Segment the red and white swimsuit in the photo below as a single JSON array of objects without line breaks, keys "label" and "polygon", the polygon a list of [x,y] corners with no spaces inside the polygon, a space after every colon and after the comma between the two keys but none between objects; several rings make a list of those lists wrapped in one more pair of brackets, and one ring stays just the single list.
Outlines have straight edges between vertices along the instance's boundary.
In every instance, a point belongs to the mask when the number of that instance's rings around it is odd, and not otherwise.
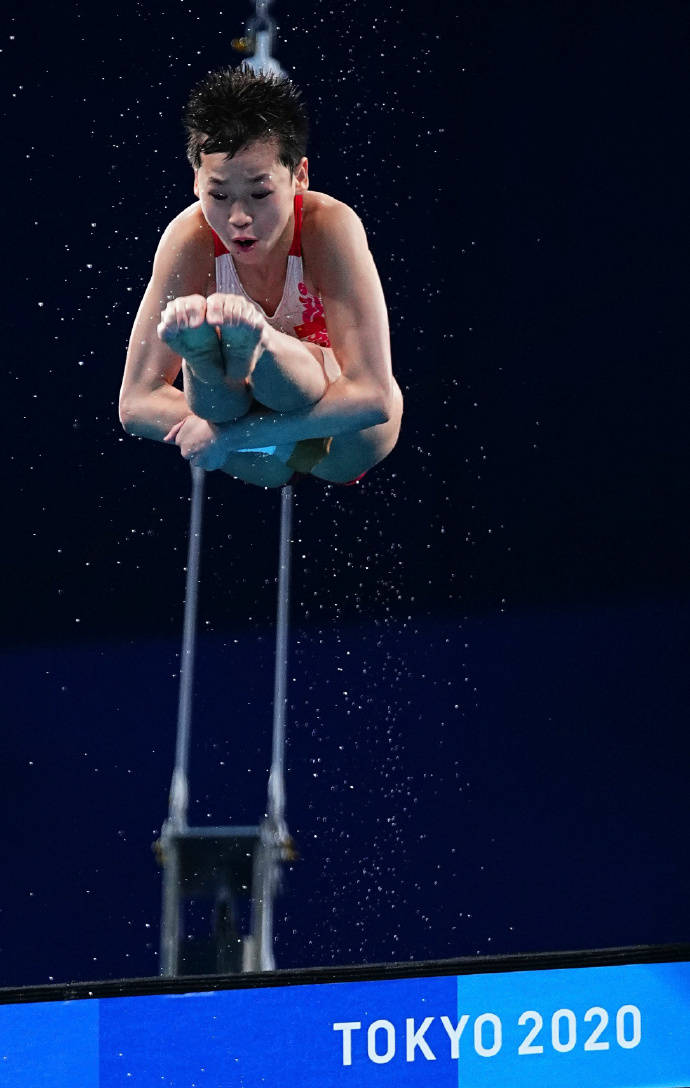
[{"label": "red and white swimsuit", "polygon": [[[292,243],[288,257],[286,274],[282,297],[274,314],[270,317],[258,303],[248,295],[240,281],[232,256],[217,234],[213,230],[215,262],[216,292],[242,295],[261,311],[269,325],[278,331],[315,344],[322,348],[324,373],[329,383],[339,377],[341,370],[330,345],[322,300],[319,295],[310,294],[304,281],[301,240],[303,212],[303,194],[297,193],[294,199],[294,215],[295,223]],[[275,454],[276,446],[237,452],[259,452]],[[365,473],[358,477],[349,483],[356,483]]]},{"label": "red and white swimsuit", "polygon": [[323,305],[320,296],[310,294],[304,281],[301,240],[303,209],[303,194],[297,193],[294,199],[294,214],[295,222],[293,238],[287,261],[287,268],[282,297],[274,314],[270,317],[255,300],[250,298],[241,283],[232,256],[216,233],[212,231],[214,239],[216,286],[216,292],[243,295],[259,309],[270,326],[278,331],[315,344],[324,349],[324,369],[328,380],[333,381],[341,373],[330,346]]}]

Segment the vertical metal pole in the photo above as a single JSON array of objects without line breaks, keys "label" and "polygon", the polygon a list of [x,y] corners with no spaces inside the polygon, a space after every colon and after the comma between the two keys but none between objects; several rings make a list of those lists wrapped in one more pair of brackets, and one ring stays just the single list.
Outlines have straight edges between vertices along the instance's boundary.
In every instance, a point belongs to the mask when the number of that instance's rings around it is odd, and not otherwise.
[{"label": "vertical metal pole", "polygon": [[277,889],[278,879],[279,847],[268,821],[264,821],[253,861],[252,896],[252,913],[250,955],[246,969],[253,971],[274,971],[276,966],[273,951],[273,902]]},{"label": "vertical metal pole", "polygon": [[285,793],[284,770],[285,728],[287,696],[288,635],[293,490],[289,484],[281,489],[280,533],[277,620],[274,687],[272,760],[268,786],[268,816],[273,825],[279,843],[288,837],[285,821]]},{"label": "vertical metal pole", "polygon": [[252,921],[251,970],[270,971],[275,969],[273,950],[273,903],[278,884],[280,861],[290,840],[285,819],[286,798],[285,793],[284,766],[289,620],[289,602],[293,489],[289,484],[281,489],[279,561],[274,687],[272,759],[268,785],[268,815],[261,828],[260,841],[255,852],[252,891]]},{"label": "vertical metal pole", "polygon": [[188,802],[188,770],[191,728],[192,698],[196,634],[197,608],[203,509],[204,469],[192,467],[192,492],[186,581],[183,638],[181,658],[175,765],[170,792],[169,820],[180,831],[186,827]]},{"label": "vertical metal pole", "polygon": [[160,844],[163,868],[163,897],[161,926],[160,971],[163,976],[174,977],[179,974],[179,952],[182,918],[179,863],[179,849],[176,835],[187,827],[188,792],[188,772],[191,726],[191,715],[193,682],[203,506],[204,470],[192,467],[192,491],[185,594],[183,633],[181,657],[175,764],[171,783],[168,818],[163,825]]},{"label": "vertical metal pole", "polygon": [[182,922],[178,845],[176,839],[170,835],[167,820],[162,832],[160,845],[163,865],[163,883],[160,954],[160,974],[165,977],[176,977],[179,973],[179,951]]}]

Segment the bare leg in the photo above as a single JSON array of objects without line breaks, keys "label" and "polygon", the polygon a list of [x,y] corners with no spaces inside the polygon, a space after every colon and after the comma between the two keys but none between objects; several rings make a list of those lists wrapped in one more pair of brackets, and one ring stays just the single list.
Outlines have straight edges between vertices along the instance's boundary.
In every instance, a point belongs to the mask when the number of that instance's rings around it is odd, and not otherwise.
[{"label": "bare leg", "polygon": [[[330,483],[346,483],[356,478],[383,460],[395,446],[400,431],[402,411],[402,396],[398,388],[395,398],[394,412],[387,422],[356,433],[337,436],[333,438],[328,455],[311,469],[311,475]],[[266,487],[280,487],[287,483],[292,475],[292,469],[275,456],[247,453],[232,453],[222,467],[222,471],[251,484]]]},{"label": "bare leg", "polygon": [[[214,327],[204,323],[195,328],[179,329],[177,336],[184,353],[183,362],[183,383],[186,399],[193,413],[211,422],[222,423],[239,418],[247,413],[253,399],[245,381],[234,381],[226,374],[217,333]],[[180,350],[172,342],[173,350]]]},{"label": "bare leg", "polygon": [[234,420],[246,414],[253,401],[246,380],[234,379],[226,374],[218,333],[214,326],[205,321],[206,299],[201,296],[187,296],[171,301],[161,315],[161,323],[158,328],[158,335],[172,350],[182,356],[185,398],[193,413],[211,422],[219,423]]},{"label": "bare leg", "polygon": [[324,394],[329,383],[325,373],[323,353],[319,347],[279,333],[281,339],[275,338],[276,343],[272,351],[264,351],[259,357],[252,374],[251,382],[255,397],[263,404],[281,412],[290,412],[309,407],[318,402]]},{"label": "bare leg", "polygon": [[324,364],[324,352],[319,347],[273,329],[246,298],[228,294],[213,294],[207,300],[206,321],[219,327],[221,351],[226,377],[233,381],[247,381],[255,398],[262,404],[276,411],[285,412],[295,411],[313,405],[323,396],[333,376],[328,377]]},{"label": "bare leg", "polygon": [[220,470],[236,478],[257,486],[270,487],[279,487],[285,485],[293,475],[293,470],[273,456],[250,453],[231,453]]},{"label": "bare leg", "polygon": [[400,431],[403,405],[401,392],[396,383],[394,387],[394,407],[389,421],[352,434],[337,435],[333,438],[328,455],[310,470],[312,475],[327,482],[338,483],[346,483],[356,478],[384,459],[395,446]]}]

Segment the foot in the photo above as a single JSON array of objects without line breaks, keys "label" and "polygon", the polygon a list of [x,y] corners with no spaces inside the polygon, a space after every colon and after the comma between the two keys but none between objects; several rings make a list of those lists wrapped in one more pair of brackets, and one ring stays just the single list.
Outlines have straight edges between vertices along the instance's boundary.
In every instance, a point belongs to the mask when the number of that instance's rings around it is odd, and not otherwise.
[{"label": "foot", "polygon": [[218,334],[214,326],[206,322],[206,298],[197,295],[178,298],[169,303],[165,310],[161,312],[161,321],[157,329],[158,337],[174,351],[184,358],[190,368],[202,381],[213,381],[223,377],[224,370]]},{"label": "foot", "polygon": [[249,379],[260,356],[266,348],[265,340],[269,327],[263,315],[249,300],[238,295],[222,294],[210,295],[207,301],[206,321],[217,326],[219,330],[221,354],[227,377],[237,381]]},{"label": "foot", "polygon": [[250,377],[253,371],[260,353],[257,349],[261,339],[262,333],[248,324],[241,323],[236,325],[221,325],[220,330],[220,342],[221,354],[227,377],[234,379],[246,379]]}]

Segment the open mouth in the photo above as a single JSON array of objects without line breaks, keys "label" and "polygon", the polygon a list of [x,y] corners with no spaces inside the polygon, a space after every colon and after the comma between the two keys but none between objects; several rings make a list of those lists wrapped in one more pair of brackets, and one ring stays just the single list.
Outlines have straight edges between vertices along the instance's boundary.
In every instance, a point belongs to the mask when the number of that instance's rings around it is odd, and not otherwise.
[{"label": "open mouth", "polygon": [[243,251],[248,251],[252,249],[256,244],[257,239],[234,239],[233,244],[239,249]]}]

